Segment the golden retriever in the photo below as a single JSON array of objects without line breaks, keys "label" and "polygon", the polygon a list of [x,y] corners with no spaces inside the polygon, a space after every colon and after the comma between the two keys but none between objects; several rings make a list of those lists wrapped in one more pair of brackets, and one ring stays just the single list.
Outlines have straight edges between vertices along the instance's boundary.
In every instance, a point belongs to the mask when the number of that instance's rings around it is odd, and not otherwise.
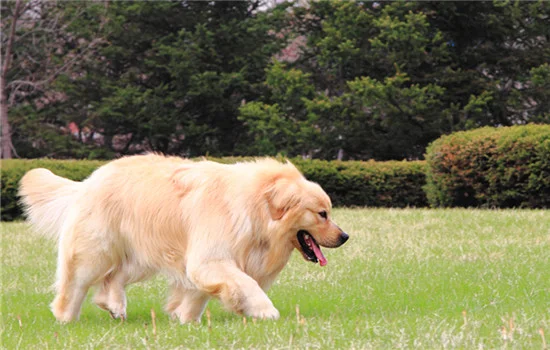
[{"label": "golden retriever", "polygon": [[282,163],[268,158],[228,165],[207,161],[194,162],[176,157],[149,154],[118,159],[99,168],[84,182],[76,182],[57,176],[45,169],[32,169],[21,179],[20,194],[29,221],[38,229],[58,239],[58,255],[55,298],[51,306],[57,321],[66,322],[78,319],[82,303],[90,287],[97,286],[94,302],[116,318],[126,318],[125,285],[147,279],[160,270],[171,279],[171,290],[165,310],[182,323],[199,320],[210,297],[218,297],[225,307],[237,313],[261,319],[278,319],[279,313],[265,293],[288,261],[295,247],[307,261],[318,262],[323,266],[327,263],[319,246],[338,247],[349,238],[331,219],[331,200],[319,185],[308,181],[291,162]]}]

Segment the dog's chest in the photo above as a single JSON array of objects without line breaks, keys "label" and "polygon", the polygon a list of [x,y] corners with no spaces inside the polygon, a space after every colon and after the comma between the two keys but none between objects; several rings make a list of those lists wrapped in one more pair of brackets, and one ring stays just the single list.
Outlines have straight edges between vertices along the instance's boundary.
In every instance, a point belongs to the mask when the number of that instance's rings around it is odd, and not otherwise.
[{"label": "dog's chest", "polygon": [[264,242],[260,242],[255,248],[250,250],[244,268],[245,272],[257,281],[264,289],[269,287],[273,281],[281,271],[289,260],[292,248],[288,249],[288,247],[275,247]]}]

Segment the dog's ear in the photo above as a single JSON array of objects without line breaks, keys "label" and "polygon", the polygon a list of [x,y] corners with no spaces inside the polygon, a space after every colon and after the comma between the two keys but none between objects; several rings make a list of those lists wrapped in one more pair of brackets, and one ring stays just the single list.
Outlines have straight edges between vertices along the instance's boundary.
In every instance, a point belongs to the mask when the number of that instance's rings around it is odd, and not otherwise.
[{"label": "dog's ear", "polygon": [[279,220],[292,208],[300,204],[300,199],[299,186],[292,182],[286,179],[276,179],[266,192],[266,197],[270,214],[273,220]]}]

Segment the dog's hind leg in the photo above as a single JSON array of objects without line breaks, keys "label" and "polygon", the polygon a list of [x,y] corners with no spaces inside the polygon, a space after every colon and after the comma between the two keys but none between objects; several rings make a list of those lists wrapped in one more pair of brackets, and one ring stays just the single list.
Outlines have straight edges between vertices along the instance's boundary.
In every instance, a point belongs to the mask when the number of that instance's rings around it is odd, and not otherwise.
[{"label": "dog's hind leg", "polygon": [[105,275],[109,268],[108,260],[96,252],[88,250],[79,250],[71,248],[64,250],[60,250],[58,262],[57,294],[51,306],[53,314],[59,322],[68,322],[78,319],[82,303],[90,286],[94,284]]},{"label": "dog's hind leg", "polygon": [[99,285],[93,300],[96,305],[103,309],[108,311],[113,319],[121,318],[125,320],[127,316],[126,310],[127,306],[127,301],[125,291],[125,287],[130,284],[145,280],[154,275],[156,270],[137,265],[132,262],[127,261],[116,268],[103,279]]},{"label": "dog's hind leg", "polygon": [[118,270],[110,274],[101,282],[93,300],[96,305],[103,309],[108,311],[113,319],[117,319],[120,318],[124,320],[127,318],[126,313],[127,301],[125,291],[125,287],[127,283],[127,279],[125,273]]},{"label": "dog's hind leg", "polygon": [[199,322],[205,307],[210,298],[208,294],[195,289],[189,289],[185,288],[178,283],[173,283],[171,287],[170,295],[164,310],[174,318],[178,318],[181,323],[195,322]]}]

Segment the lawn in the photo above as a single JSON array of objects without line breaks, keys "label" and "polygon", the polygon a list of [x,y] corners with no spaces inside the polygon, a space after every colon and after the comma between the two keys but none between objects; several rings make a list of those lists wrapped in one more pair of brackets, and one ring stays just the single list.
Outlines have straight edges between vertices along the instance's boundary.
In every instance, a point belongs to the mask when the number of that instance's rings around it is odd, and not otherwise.
[{"label": "lawn", "polygon": [[491,211],[477,210],[446,210],[338,209],[333,213],[336,220],[352,237],[339,249],[324,249],[329,264],[324,267],[306,262],[296,252],[268,294],[282,315],[279,321],[253,321],[224,311],[217,301],[211,301],[200,324],[180,325],[161,311],[167,289],[163,276],[128,287],[128,319],[124,322],[113,320],[88,299],[84,304],[80,321],[65,325],[57,323],[48,308],[54,296],[51,287],[55,272],[55,244],[33,233],[25,223],[2,223],[1,292],[1,347],[9,349],[88,348],[154,348],[314,348],[333,349],[368,348],[495,348],[542,349],[550,340],[550,211],[508,210]]}]

